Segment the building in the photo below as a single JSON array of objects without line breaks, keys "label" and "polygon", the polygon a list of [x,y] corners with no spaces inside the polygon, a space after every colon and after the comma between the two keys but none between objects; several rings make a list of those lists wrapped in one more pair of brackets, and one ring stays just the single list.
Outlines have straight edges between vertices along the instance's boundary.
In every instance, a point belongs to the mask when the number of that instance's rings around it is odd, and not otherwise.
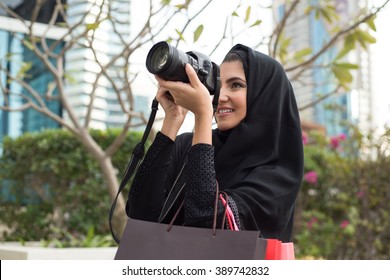
[{"label": "building", "polygon": [[[347,58],[349,62],[359,65],[359,70],[355,71],[353,83],[351,87],[351,91],[337,89],[337,84],[328,78],[332,75],[329,69],[318,67],[314,67],[301,76],[299,80],[293,82],[296,96],[299,107],[309,104],[328,93],[333,92],[337,93],[325,99],[321,102],[302,111],[300,116],[303,120],[318,124],[325,127],[328,135],[334,135],[346,132],[344,124],[349,123],[357,124],[362,131],[368,131],[371,127],[371,118],[372,112],[370,68],[371,63],[369,52],[360,48],[356,48]],[[318,20],[313,13],[307,16],[302,16],[308,5],[306,1],[301,1],[289,18],[285,30],[285,36],[291,38],[291,42],[289,51],[293,52],[305,48],[310,47],[314,53],[320,50],[325,42],[330,39],[329,25],[324,21]],[[336,9],[340,19],[339,26],[345,26],[358,9],[361,4],[367,1],[356,1],[336,0]],[[336,45],[328,50],[316,60],[315,65],[324,65],[333,60],[342,46]],[[276,16],[276,22],[283,16],[285,1],[274,1],[274,9]],[[311,0],[310,3],[314,5],[320,2],[317,0]]]},{"label": "building", "polygon": [[[97,15],[110,16],[115,18],[116,22],[115,26],[109,21],[102,21],[94,35],[95,54],[86,46],[81,43],[76,45],[65,52],[64,61],[66,77],[65,90],[69,102],[78,121],[83,122],[90,104],[92,91],[95,95],[91,113],[90,128],[103,129],[122,126],[127,118],[121,107],[117,94],[118,90],[113,89],[113,82],[118,89],[124,88],[123,63],[120,58],[106,69],[110,74],[110,81],[102,75],[98,79],[101,68],[97,62],[96,58],[104,64],[112,58],[119,55],[130,37],[130,0],[121,0],[109,1],[110,5],[105,4],[101,11],[97,3],[102,1],[90,0],[61,0],[67,4],[66,17],[71,24],[81,21],[81,26],[89,25],[94,28],[95,19]],[[23,80],[40,93],[44,94],[54,78],[40,60],[27,48],[22,45],[20,41],[26,31],[20,21],[6,15],[5,10],[0,13],[0,36],[1,40],[0,57],[3,68],[15,74],[20,72],[27,67],[28,70]],[[0,140],[7,135],[14,137],[18,136],[25,132],[38,131],[42,129],[59,127],[58,123],[32,109],[15,112],[0,111]],[[35,29],[36,34],[45,32],[46,38],[54,40],[60,39],[66,31],[62,26],[51,26],[48,33],[47,28],[57,1],[49,0],[44,5],[36,20]],[[30,20],[35,2],[27,0],[19,1],[4,1],[12,10],[26,20]],[[133,94],[135,111],[142,111],[146,118],[149,111],[150,97],[142,95]],[[69,118],[59,101],[54,98],[45,102],[52,112],[68,120]],[[3,70],[0,75],[1,83],[12,93],[23,92],[22,88],[18,83],[10,82]],[[22,106],[25,101],[11,94],[9,99],[0,94],[0,103],[9,102],[15,108]],[[126,91],[119,91],[124,103],[128,107]],[[60,53],[65,42],[56,46],[53,52]],[[59,15],[55,21],[62,22],[63,18]],[[12,52],[12,59],[5,59]],[[134,121],[135,124],[140,123],[139,119]],[[133,128],[141,130],[143,126]],[[54,90],[53,97],[58,94]],[[80,32],[76,28],[75,32]]]}]

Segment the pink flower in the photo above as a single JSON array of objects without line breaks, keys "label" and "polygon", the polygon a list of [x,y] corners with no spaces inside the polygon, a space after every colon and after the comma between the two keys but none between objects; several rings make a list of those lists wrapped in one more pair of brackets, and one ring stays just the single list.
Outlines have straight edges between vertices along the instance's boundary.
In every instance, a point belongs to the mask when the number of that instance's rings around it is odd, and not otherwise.
[{"label": "pink flower", "polygon": [[338,137],[340,141],[342,141],[346,140],[347,136],[343,133],[338,136]]},{"label": "pink flower", "polygon": [[304,146],[305,145],[308,143],[308,137],[307,133],[303,131],[302,134],[302,138]]},{"label": "pink flower", "polygon": [[312,184],[316,184],[318,180],[318,175],[316,171],[311,171],[307,172],[304,176],[304,179],[307,183]]},{"label": "pink flower", "polygon": [[314,224],[318,222],[318,219],[316,217],[312,217],[308,223],[307,222],[307,226],[310,230],[312,228]]},{"label": "pink flower", "polygon": [[346,135],[343,133],[337,136],[334,136],[330,138],[330,145],[332,149],[337,149],[339,146],[341,141],[347,140],[345,139],[347,138]]},{"label": "pink flower", "polygon": [[347,227],[350,223],[348,220],[345,220],[340,223],[340,227],[343,229]]},{"label": "pink flower", "polygon": [[365,195],[364,191],[358,191],[356,194],[357,197],[359,198],[363,198]]},{"label": "pink flower", "polygon": [[330,140],[330,145],[332,149],[337,149],[339,147],[340,143],[340,142],[338,137],[331,137]]}]

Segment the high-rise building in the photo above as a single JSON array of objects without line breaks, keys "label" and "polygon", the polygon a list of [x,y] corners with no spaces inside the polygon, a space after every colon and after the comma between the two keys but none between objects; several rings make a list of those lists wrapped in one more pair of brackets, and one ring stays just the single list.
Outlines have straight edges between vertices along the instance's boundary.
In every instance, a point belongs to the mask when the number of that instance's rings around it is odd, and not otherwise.
[{"label": "high-rise building", "polygon": [[[104,18],[109,12],[111,17],[116,19],[115,27],[112,22],[107,20],[100,23],[94,34],[94,48],[96,53],[94,54],[91,49],[83,47],[75,47],[70,49],[66,54],[66,72],[72,76],[72,83],[67,84],[66,92],[69,102],[75,110],[76,115],[79,120],[83,121],[87,112],[94,84],[100,72],[102,71],[96,59],[100,61],[104,64],[121,53],[126,46],[123,42],[128,42],[130,37],[130,0],[121,0],[109,1],[110,7],[103,5],[103,10],[100,9],[96,0],[68,0],[68,8],[67,13],[69,21],[76,23],[81,20],[86,24],[93,24],[97,16]],[[121,127],[125,122],[127,117],[123,111],[118,100],[117,92],[112,85],[113,81],[116,85],[118,89],[123,88],[124,84],[123,69],[123,58],[120,58],[107,68],[110,75],[110,81],[103,74],[97,79],[98,87],[95,92],[94,106],[91,112],[91,121],[90,126],[95,128],[104,129],[108,127]],[[135,108],[140,108],[140,111],[148,109],[143,109],[144,104],[149,102],[148,98],[141,96],[136,96],[134,99]],[[127,99],[126,92],[120,92],[122,101]],[[89,12],[88,16],[83,18],[84,15]]]},{"label": "high-rise building", "polygon": [[[1,39],[0,56],[2,67],[6,71],[0,71],[1,86],[0,104],[16,108],[21,108],[25,103],[25,99],[21,98],[21,93],[28,94],[26,90],[18,82],[14,82],[7,77],[6,70],[13,76],[17,76],[34,89],[42,97],[49,83],[53,81],[53,78],[48,71],[44,69],[42,62],[37,59],[27,47],[22,44],[22,41],[25,37],[24,28],[20,21],[6,16],[5,11],[2,11],[0,18],[0,35]],[[15,137],[25,132],[36,131],[46,128],[51,128],[60,127],[57,123],[32,109],[28,109],[21,111],[0,111],[0,141],[5,136]],[[25,4],[20,1],[8,2],[9,7],[25,20],[31,18],[31,7],[32,1]],[[37,26],[36,30],[38,34],[43,31],[43,24],[39,23],[45,20],[44,14],[51,14],[48,5],[37,18]],[[61,115],[61,107],[58,101],[47,101],[46,104],[54,113]],[[53,91],[53,97],[57,93]],[[24,77],[20,76],[25,72]]]},{"label": "high-rise building", "polygon": [[[102,70],[95,58],[104,63],[119,55],[130,38],[130,0],[115,0],[109,1],[87,0],[61,0],[67,4],[66,16],[70,24],[81,21],[82,27],[95,23],[96,16],[109,16],[115,18],[115,27],[110,20],[103,20],[95,31],[94,38],[94,54],[86,45],[77,44],[65,52],[64,61],[66,76],[65,90],[68,101],[75,113],[76,118],[81,122],[85,119],[94,85],[96,85],[94,102],[92,107],[89,127],[99,129],[105,129],[109,127],[121,127],[127,118],[118,100],[117,91],[123,87],[124,82],[123,71],[123,58],[118,58],[108,69],[110,81],[102,74],[96,83],[95,81]],[[21,21],[8,16],[3,10],[0,14],[0,36],[1,40],[0,55],[2,67],[15,74],[28,64],[29,69],[24,79],[36,92],[44,94],[54,78],[41,61],[27,48],[23,46],[20,40],[26,34]],[[7,135],[15,137],[25,132],[36,131],[47,128],[59,127],[58,123],[32,109],[16,112],[0,111],[0,140]],[[47,0],[38,16],[35,32],[46,32],[46,39],[57,40],[67,31],[63,28],[52,26],[47,33],[47,23],[49,22],[56,4],[56,0]],[[1,0],[6,4],[16,13],[26,20],[30,20],[35,1],[9,1]],[[145,115],[149,111],[150,97],[133,93],[135,111],[142,111]],[[4,72],[1,72],[1,82],[11,93],[26,92],[18,83],[9,81]],[[69,119],[59,102],[55,100],[46,100],[46,106],[56,114],[64,118]],[[15,109],[25,102],[17,95],[11,95],[6,99],[2,93],[0,99],[1,105],[8,101]],[[126,93],[119,90],[124,104],[128,106]],[[59,54],[64,44],[59,44],[54,51]],[[11,52],[13,54],[12,59],[6,59]],[[117,89],[113,89],[112,82],[116,83]],[[58,16],[57,21],[62,22],[62,17]],[[103,9],[98,8],[103,3]],[[80,32],[77,28],[73,32]],[[54,90],[53,97],[57,94]],[[141,126],[134,129],[142,129]]]},{"label": "high-rise building", "polygon": [[[358,64],[359,68],[355,73],[354,80],[350,91],[337,89],[337,84],[333,81],[329,79],[330,75],[330,70],[322,67],[313,67],[293,83],[297,100],[299,107],[309,104],[328,93],[337,92],[321,102],[302,111],[300,118],[325,126],[328,135],[335,135],[341,133],[346,132],[343,123],[350,122],[357,124],[361,130],[366,131],[371,128],[370,116],[372,112],[369,68],[370,70],[370,59],[369,52],[361,48],[357,48],[347,56],[348,62]],[[312,13],[307,16],[302,16],[308,5],[307,1],[301,1],[289,18],[285,28],[285,37],[291,38],[291,42],[289,51],[297,51],[301,49],[310,47],[314,53],[318,52],[330,38],[330,28],[328,23],[324,20],[319,19]],[[346,26],[358,9],[359,5],[366,4],[366,1],[356,1],[336,0],[335,6],[340,19],[338,26]],[[316,60],[315,65],[325,65],[335,58],[342,45],[336,45],[329,49]],[[277,22],[283,16],[286,0],[274,1],[274,6]],[[320,0],[312,0],[308,2],[312,5],[318,5]]]}]

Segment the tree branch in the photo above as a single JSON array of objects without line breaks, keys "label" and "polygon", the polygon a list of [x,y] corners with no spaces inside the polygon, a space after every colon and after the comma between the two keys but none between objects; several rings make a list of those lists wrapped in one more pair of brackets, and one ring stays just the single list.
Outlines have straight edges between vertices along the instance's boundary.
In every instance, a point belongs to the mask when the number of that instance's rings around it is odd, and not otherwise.
[{"label": "tree branch", "polygon": [[367,15],[360,20],[356,22],[348,27],[344,29],[343,29],[332,37],[320,50],[309,59],[301,63],[291,67],[287,67],[285,70],[286,72],[293,71],[299,68],[304,67],[311,65],[314,61],[327,51],[329,48],[333,46],[338,39],[344,35],[347,34],[356,28],[361,24],[369,20],[373,17],[377,15],[377,13],[385,7],[390,0],[387,0],[383,5],[377,8],[371,13]]},{"label": "tree branch", "polygon": [[[294,1],[284,15],[282,19],[277,25],[275,29],[273,31],[270,36],[269,53],[272,57],[276,57],[276,51],[279,41],[280,38],[282,34],[288,19],[291,15],[297,6],[300,2],[300,0],[294,0]],[[275,36],[275,40],[273,45],[273,49],[270,48],[272,40]]]},{"label": "tree branch", "polygon": [[313,107],[321,102],[326,99],[333,95],[334,95],[338,92],[341,87],[339,86],[331,92],[328,93],[323,95],[319,98],[303,106],[298,108],[299,112],[303,111],[309,108]]}]

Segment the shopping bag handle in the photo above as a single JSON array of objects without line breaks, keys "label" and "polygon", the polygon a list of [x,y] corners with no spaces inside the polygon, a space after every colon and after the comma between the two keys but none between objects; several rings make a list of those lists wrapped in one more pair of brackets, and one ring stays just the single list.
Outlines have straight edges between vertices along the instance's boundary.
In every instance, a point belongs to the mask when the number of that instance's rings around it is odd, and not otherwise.
[{"label": "shopping bag handle", "polygon": [[[227,202],[228,196],[227,193],[223,192],[219,192],[219,185],[217,180],[216,182],[216,193],[214,205],[213,222],[212,228],[212,232],[213,236],[216,236],[217,221],[218,205],[218,200],[219,194],[221,194]],[[178,208],[175,213],[173,217],[168,225],[167,229],[168,233],[172,228],[173,224],[184,205],[184,198],[183,200]],[[222,221],[221,229],[224,229],[225,219],[226,215],[227,207],[228,204],[226,203],[224,207],[224,211]]]}]

